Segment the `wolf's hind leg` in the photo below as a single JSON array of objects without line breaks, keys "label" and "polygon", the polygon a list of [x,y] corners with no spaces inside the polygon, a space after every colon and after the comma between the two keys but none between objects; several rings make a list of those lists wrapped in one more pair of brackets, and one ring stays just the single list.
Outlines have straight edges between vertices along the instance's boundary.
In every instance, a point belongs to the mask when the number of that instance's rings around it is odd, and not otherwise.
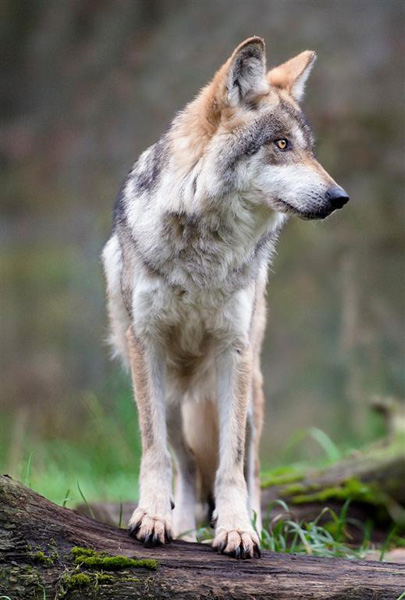
[{"label": "wolf's hind leg", "polygon": [[196,521],[195,516],[196,494],[196,466],[194,457],[188,446],[184,436],[184,429],[181,404],[173,404],[168,407],[167,425],[169,441],[174,454],[176,467],[175,484],[175,506],[173,510],[173,528],[175,536],[188,541],[196,541]]},{"label": "wolf's hind leg", "polygon": [[171,492],[171,458],[167,448],[165,385],[165,359],[161,352],[150,344],[144,344],[135,336],[132,325],[128,330],[127,337],[130,361],[138,409],[142,443],[142,455],[140,477],[140,495],[138,508],[134,511],[129,524],[129,533],[142,542],[147,546],[153,546],[170,541],[172,537]]}]

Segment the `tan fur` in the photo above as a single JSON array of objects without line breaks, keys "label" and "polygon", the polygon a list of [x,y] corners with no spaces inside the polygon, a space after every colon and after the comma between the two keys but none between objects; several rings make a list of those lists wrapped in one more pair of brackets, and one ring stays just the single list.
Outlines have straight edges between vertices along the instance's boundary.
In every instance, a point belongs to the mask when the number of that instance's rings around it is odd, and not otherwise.
[{"label": "tan fur", "polygon": [[260,451],[260,440],[264,421],[265,399],[263,388],[263,377],[261,369],[260,358],[261,350],[265,332],[267,316],[267,311],[265,295],[265,286],[262,284],[257,286],[256,297],[256,308],[252,322],[251,335],[253,350],[252,400],[253,408],[254,436],[254,489],[251,493],[255,494],[256,504],[253,508],[259,516],[259,527],[260,525]]},{"label": "tan fur", "polygon": [[129,326],[126,336],[127,338],[128,350],[131,372],[134,384],[136,401],[138,410],[139,421],[142,439],[142,444],[148,447],[153,443],[153,431],[146,435],[147,428],[150,427],[152,421],[149,407],[150,391],[150,386],[146,362],[144,354],[144,350],[141,343],[134,334],[133,327]]},{"label": "tan fur", "polygon": [[212,399],[208,399],[201,403],[189,402],[183,405],[183,419],[185,435],[190,448],[195,458],[199,476],[199,494],[201,502],[208,502],[212,501],[212,492],[214,488],[215,476],[218,466],[218,452],[219,440],[218,413],[216,403]]},{"label": "tan fur", "polygon": [[[232,64],[239,51],[248,46],[253,42],[264,48],[264,42],[261,38],[253,37],[246,40],[236,48],[231,56],[216,73],[210,83],[202,89],[197,96],[176,119],[171,135],[173,150],[179,162],[184,165],[184,170],[188,171],[202,156],[204,149],[221,125],[229,132],[244,121],[245,116],[230,108],[227,99],[226,81]],[[270,94],[270,90],[265,90],[262,94],[256,95],[253,100],[257,103]]]},{"label": "tan fur", "polygon": [[267,78],[270,84],[275,87],[286,91],[291,96],[293,96],[293,89],[297,82],[303,74],[311,65],[314,61],[316,57],[315,52],[308,50],[303,52],[279,66],[269,71],[267,75]]}]

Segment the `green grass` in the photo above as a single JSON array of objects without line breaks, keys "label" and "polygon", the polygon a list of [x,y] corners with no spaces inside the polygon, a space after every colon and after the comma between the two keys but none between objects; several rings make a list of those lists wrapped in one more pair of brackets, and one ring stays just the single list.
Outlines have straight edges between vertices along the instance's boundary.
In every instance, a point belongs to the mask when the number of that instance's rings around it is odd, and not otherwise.
[{"label": "green grass", "polygon": [[[137,419],[130,385],[125,376],[118,376],[106,384],[98,394],[84,393],[81,399],[81,409],[76,419],[66,419],[75,424],[65,431],[62,426],[55,429],[51,427],[46,431],[37,432],[38,426],[36,422],[29,422],[19,442],[19,446],[15,448],[14,419],[5,415],[0,424],[0,436],[2,443],[2,449],[0,453],[1,472],[10,474],[53,502],[66,507],[71,507],[80,502],[90,502],[108,500],[119,502],[135,500],[138,494],[138,476],[140,457],[140,444]],[[12,455],[19,455],[19,461],[10,468]]]},{"label": "green grass", "polygon": [[354,548],[350,545],[350,537],[348,533],[349,522],[347,513],[350,502],[346,501],[339,514],[327,507],[322,510],[317,518],[312,521],[299,521],[294,518],[294,514],[283,501],[277,500],[273,506],[269,506],[268,515],[277,503],[283,511],[271,520],[269,515],[265,521],[261,536],[261,540],[263,549],[279,552],[302,554],[329,557],[364,558],[370,548],[370,526],[365,524],[363,530],[363,540],[360,547]]},{"label": "green grass", "polygon": [[[347,515],[350,502],[348,501],[344,504],[339,514],[326,507],[322,510],[317,518],[312,521],[300,521],[296,519],[287,504],[280,499],[269,505],[263,528],[259,535],[262,549],[280,553],[289,553],[327,557],[365,558],[371,546],[370,541],[371,527],[369,523],[363,524],[363,540],[360,546],[354,547],[350,543],[350,537],[348,530],[351,521]],[[207,543],[213,540],[213,530],[209,527],[204,527],[197,530],[197,538],[199,542]],[[274,508],[278,508],[277,515],[271,519],[270,516]],[[357,526],[361,525],[356,521]]]}]

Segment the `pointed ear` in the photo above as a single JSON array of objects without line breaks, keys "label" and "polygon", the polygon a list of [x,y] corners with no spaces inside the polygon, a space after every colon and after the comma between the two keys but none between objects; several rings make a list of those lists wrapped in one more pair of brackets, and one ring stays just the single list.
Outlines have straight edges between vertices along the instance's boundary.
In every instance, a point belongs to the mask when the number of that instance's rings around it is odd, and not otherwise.
[{"label": "pointed ear", "polygon": [[303,52],[281,65],[271,70],[267,74],[267,79],[271,86],[277,87],[286,90],[298,103],[302,100],[304,93],[305,85],[314,63],[316,59],[316,53],[308,50]]},{"label": "pointed ear", "polygon": [[231,57],[224,66],[225,68],[226,79],[225,83],[227,100],[231,106],[235,106],[258,95],[266,93],[269,88],[265,75],[266,66],[265,49],[264,40],[258,37],[253,37],[246,40],[236,48]]}]

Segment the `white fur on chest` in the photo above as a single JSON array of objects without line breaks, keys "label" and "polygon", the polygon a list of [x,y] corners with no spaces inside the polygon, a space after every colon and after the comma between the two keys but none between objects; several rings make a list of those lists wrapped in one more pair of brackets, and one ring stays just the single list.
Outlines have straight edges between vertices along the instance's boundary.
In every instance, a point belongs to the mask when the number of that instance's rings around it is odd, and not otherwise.
[{"label": "white fur on chest", "polygon": [[185,291],[171,287],[158,278],[144,274],[136,277],[133,294],[133,312],[135,329],[141,335],[149,336],[157,341],[167,340],[172,334],[176,333],[176,340],[171,340],[185,352],[198,353],[203,340],[208,336],[219,343],[226,345],[247,343],[254,301],[255,281],[247,287],[232,294],[225,294],[217,288],[193,289]]},{"label": "white fur on chest", "polygon": [[225,347],[239,353],[250,341],[249,336],[255,296],[255,283],[229,296],[225,296],[217,290],[208,289],[186,292],[177,291],[158,280],[145,276],[137,279],[133,296],[134,329],[137,335],[161,347],[166,358],[167,374],[167,400],[176,402],[185,395],[190,398],[212,397],[215,392],[216,365],[218,357]]}]

